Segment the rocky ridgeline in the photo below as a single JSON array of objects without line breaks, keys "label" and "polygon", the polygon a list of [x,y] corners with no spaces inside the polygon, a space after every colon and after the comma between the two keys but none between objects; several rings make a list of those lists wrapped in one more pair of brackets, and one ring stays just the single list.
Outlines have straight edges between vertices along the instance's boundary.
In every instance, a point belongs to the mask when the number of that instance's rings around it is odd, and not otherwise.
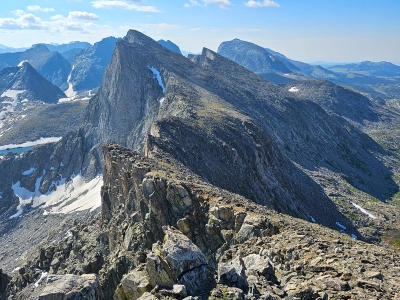
[{"label": "rocky ridgeline", "polygon": [[251,202],[240,196],[215,187],[205,182],[168,156],[155,159],[146,158],[133,151],[114,145],[103,146],[105,164],[101,214],[83,222],[77,222],[70,228],[60,228],[60,233],[33,251],[25,254],[25,264],[10,276],[0,273],[0,292],[13,299],[218,299],[400,299],[400,283],[398,279],[400,268],[399,255],[392,250],[362,242],[316,224],[285,216]]}]

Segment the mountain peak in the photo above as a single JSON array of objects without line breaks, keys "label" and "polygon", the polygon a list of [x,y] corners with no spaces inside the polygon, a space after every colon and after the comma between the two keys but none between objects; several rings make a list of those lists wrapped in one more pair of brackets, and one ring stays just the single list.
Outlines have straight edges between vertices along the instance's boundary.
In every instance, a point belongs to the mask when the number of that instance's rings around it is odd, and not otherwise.
[{"label": "mountain peak", "polygon": [[136,30],[129,30],[127,34],[124,39],[124,41],[133,44],[143,45],[146,43],[156,43],[154,40],[140,32]]},{"label": "mountain peak", "polygon": [[36,52],[50,52],[50,50],[43,44],[38,44],[34,45],[27,51],[32,50]]},{"label": "mountain peak", "polygon": [[177,53],[182,54],[180,50],[179,46],[176,45],[176,44],[169,40],[166,41],[162,39],[157,41],[159,44],[168,49]]}]

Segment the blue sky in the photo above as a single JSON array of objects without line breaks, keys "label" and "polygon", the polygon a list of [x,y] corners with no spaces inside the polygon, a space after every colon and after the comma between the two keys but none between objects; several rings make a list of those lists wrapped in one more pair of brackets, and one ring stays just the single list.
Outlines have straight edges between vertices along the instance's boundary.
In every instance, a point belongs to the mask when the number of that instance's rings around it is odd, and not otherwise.
[{"label": "blue sky", "polygon": [[282,53],[291,58],[308,62],[319,61],[354,62],[363,60],[400,62],[400,0],[213,0],[35,0],[31,1],[19,0],[17,1],[0,1],[0,44],[15,47],[29,46],[35,43],[64,43],[77,40],[86,41],[93,43],[107,36],[123,37],[130,28],[139,30],[155,39],[169,39],[179,45],[182,50],[200,52],[203,46],[216,51],[221,42],[237,38],[249,41]]}]

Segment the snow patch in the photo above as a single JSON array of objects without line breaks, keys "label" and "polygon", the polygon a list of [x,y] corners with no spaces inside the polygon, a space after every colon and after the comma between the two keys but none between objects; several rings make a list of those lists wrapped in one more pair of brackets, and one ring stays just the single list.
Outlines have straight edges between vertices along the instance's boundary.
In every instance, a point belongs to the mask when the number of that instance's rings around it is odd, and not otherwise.
[{"label": "snow patch", "polygon": [[351,234],[351,237],[355,239],[358,239],[357,235],[353,234]]},{"label": "snow patch", "polygon": [[296,87],[292,87],[287,91],[292,92],[297,92],[300,90]]},{"label": "snow patch", "polygon": [[47,277],[48,273],[46,272],[42,272],[41,276],[38,281],[36,281],[34,285],[36,286],[34,287],[38,287],[41,282]]},{"label": "snow patch", "polygon": [[346,230],[346,227],[340,223],[338,222],[336,222],[336,225],[340,227],[341,229]]},{"label": "snow patch", "polygon": [[35,187],[35,191],[32,192],[25,188],[20,186],[20,181],[14,184],[12,184],[12,188],[15,196],[19,197],[19,203],[20,203],[17,207],[17,213],[13,215],[8,219],[10,219],[18,217],[23,213],[23,209],[25,205],[31,204],[33,198],[36,197],[40,196],[41,194],[39,190],[40,188],[40,184],[44,175],[45,175],[45,171],[44,170],[42,176],[37,178],[36,180]]},{"label": "snow patch", "polygon": [[152,72],[155,76],[161,88],[162,88],[163,94],[165,94],[165,87],[162,81],[162,78],[159,71],[156,68],[148,66],[148,67]]},{"label": "snow patch", "polygon": [[[7,90],[3,92],[0,97],[2,98],[3,97],[11,98],[13,100],[11,101],[4,101],[1,103],[6,104],[10,104],[1,109],[0,114],[0,120],[5,118],[5,115],[8,113],[14,112],[14,110],[18,103],[18,95],[26,91],[24,90]],[[4,125],[3,121],[0,121],[0,128]]]},{"label": "snow patch", "polygon": [[23,67],[24,63],[27,63],[28,61],[29,60],[25,60],[21,61],[18,65],[18,67]]},{"label": "snow patch", "polygon": [[64,163],[62,162],[60,162],[60,167],[64,167]]},{"label": "snow patch", "polygon": [[24,176],[32,174],[36,169],[32,167],[30,169],[23,172],[22,175],[26,175]]},{"label": "snow patch", "polygon": [[358,205],[353,202],[351,202],[353,206],[360,210],[362,212],[370,217],[370,218],[375,219],[376,219],[376,216],[373,215],[367,212],[365,209]]},{"label": "snow patch", "polygon": [[77,92],[73,90],[73,84],[70,82],[71,78],[72,72],[76,66],[72,65],[72,68],[70,73],[67,79],[68,87],[68,89],[64,92],[67,97],[68,98],[63,98],[58,101],[60,102],[64,102],[73,100],[76,97],[77,93]]},{"label": "snow patch", "polygon": [[316,221],[311,215],[310,217],[311,221],[314,223],[316,223]]},{"label": "snow patch", "polygon": [[12,185],[13,192],[19,199],[20,203],[17,208],[18,212],[9,218],[19,217],[23,212],[23,207],[26,205],[31,204],[33,208],[40,206],[44,208],[50,208],[49,211],[44,211],[43,215],[52,214],[65,214],[89,209],[93,210],[101,206],[101,199],[100,194],[103,183],[102,176],[98,176],[89,181],[85,181],[84,177],[80,174],[72,177],[72,180],[68,181],[60,175],[60,180],[54,181],[50,184],[49,191],[45,194],[40,194],[40,185],[45,172],[44,170],[43,175],[36,180],[35,191],[32,192],[20,186],[20,181]]},{"label": "snow patch", "polygon": [[161,107],[165,99],[164,97],[159,100],[160,104]]},{"label": "snow patch", "polygon": [[12,144],[1,146],[0,147],[0,151],[3,150],[18,148],[31,147],[35,146],[36,145],[44,144],[53,142],[57,142],[62,138],[60,137],[51,137],[45,138],[41,137],[41,138],[35,141],[30,141],[20,144]]}]

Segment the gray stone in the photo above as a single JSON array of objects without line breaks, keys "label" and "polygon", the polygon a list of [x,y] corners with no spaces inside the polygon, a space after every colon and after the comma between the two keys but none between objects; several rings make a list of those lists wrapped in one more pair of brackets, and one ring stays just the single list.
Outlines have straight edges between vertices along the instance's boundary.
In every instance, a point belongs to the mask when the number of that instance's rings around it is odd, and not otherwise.
[{"label": "gray stone", "polygon": [[96,300],[102,300],[104,299],[99,283],[95,274],[85,274],[80,276],[69,274],[67,275],[49,275],[46,281],[46,285],[39,297],[39,300],[77,300],[81,299]]}]

